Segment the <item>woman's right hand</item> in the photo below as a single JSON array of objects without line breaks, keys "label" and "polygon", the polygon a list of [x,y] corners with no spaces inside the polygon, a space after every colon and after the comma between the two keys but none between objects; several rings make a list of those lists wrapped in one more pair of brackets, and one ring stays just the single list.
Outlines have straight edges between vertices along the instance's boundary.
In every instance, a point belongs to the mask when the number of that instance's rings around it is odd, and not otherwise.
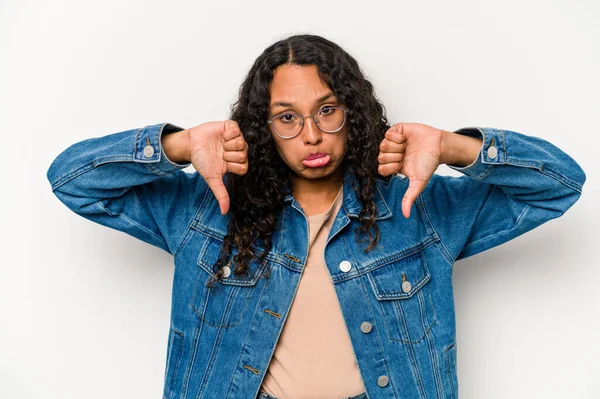
[{"label": "woman's right hand", "polygon": [[243,176],[248,170],[247,152],[248,146],[237,123],[231,120],[204,123],[189,129],[189,154],[188,158],[194,167],[206,182],[218,201],[222,215],[229,211],[230,203],[229,195],[223,181],[223,177],[226,172],[231,172]]}]

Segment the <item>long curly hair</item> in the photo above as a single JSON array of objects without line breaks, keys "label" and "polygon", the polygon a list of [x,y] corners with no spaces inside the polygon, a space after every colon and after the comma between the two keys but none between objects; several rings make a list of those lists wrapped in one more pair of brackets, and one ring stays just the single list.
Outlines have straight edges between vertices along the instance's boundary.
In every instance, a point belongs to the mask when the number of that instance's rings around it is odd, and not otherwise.
[{"label": "long curly hair", "polygon": [[[377,179],[390,179],[379,175],[377,158],[380,144],[390,126],[385,115],[385,108],[376,97],[372,83],[367,79],[355,59],[338,45],[318,35],[301,34],[290,36],[271,45],[256,59],[239,89],[239,98],[231,107],[230,119],[237,122],[248,146],[248,172],[242,176],[230,173],[226,174],[225,179],[230,198],[231,217],[218,260],[214,266],[215,276],[208,281],[209,287],[216,280],[222,281],[224,265],[231,264],[232,250],[238,249],[232,260],[237,266],[233,271],[235,275],[247,275],[249,263],[254,259],[263,262],[272,245],[272,234],[276,227],[278,213],[283,210],[285,195],[291,191],[291,170],[280,157],[266,122],[269,114],[270,93],[269,88],[277,67],[284,64],[315,65],[322,81],[347,108],[347,151],[340,167],[356,176],[354,190],[362,205],[362,209],[358,216],[361,226],[354,231],[357,243],[368,241],[365,253],[376,246],[379,239],[379,231],[375,223],[377,211],[373,198]],[[264,249],[260,255],[256,249],[258,243]],[[269,276],[268,263],[264,275]],[[366,234],[367,240],[358,237]]]}]

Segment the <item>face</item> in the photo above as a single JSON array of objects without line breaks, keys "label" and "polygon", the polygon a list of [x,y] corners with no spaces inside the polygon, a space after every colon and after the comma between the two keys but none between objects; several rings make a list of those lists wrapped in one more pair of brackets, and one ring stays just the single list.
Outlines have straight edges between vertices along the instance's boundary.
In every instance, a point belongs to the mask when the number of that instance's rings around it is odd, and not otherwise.
[{"label": "face", "polygon": [[346,151],[347,128],[345,124],[340,131],[333,133],[327,133],[320,130],[314,123],[313,119],[305,115],[311,115],[325,106],[343,106],[334,95],[331,89],[321,82],[315,65],[302,66],[285,64],[275,70],[274,77],[270,87],[271,100],[269,118],[285,112],[294,112],[305,116],[305,122],[300,134],[290,139],[283,139],[276,135],[270,126],[270,130],[280,156],[295,174],[296,178],[313,180],[337,176],[341,176],[341,164]]}]

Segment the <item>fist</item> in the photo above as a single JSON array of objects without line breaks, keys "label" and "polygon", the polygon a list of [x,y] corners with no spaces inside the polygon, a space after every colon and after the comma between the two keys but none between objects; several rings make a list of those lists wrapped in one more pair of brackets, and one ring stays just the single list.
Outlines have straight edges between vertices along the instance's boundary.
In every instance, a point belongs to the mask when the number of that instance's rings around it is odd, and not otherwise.
[{"label": "fist", "polygon": [[243,176],[248,170],[247,154],[248,146],[236,121],[229,120],[224,121],[209,122],[196,126],[190,130],[189,137],[190,160],[193,166],[206,182],[217,200],[222,214],[229,212],[230,203],[229,195],[222,179],[226,172],[231,172]]},{"label": "fist", "polygon": [[443,131],[427,125],[416,123],[397,123],[386,132],[384,138],[380,144],[380,151],[378,157],[378,172],[384,176],[400,172],[409,179],[409,186],[402,199],[402,212],[405,217],[409,218],[412,205],[419,195],[423,191],[431,177],[441,162],[441,147]]}]

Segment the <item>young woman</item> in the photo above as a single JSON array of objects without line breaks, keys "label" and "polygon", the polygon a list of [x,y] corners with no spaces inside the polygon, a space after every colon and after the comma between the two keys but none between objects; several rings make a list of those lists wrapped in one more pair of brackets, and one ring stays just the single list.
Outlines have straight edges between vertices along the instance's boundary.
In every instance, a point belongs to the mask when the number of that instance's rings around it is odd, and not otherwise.
[{"label": "young woman", "polygon": [[[486,127],[465,128],[452,132],[417,123],[388,124],[383,108],[354,58],[334,43],[316,35],[296,35],[274,43],[258,57],[242,85],[229,120],[204,123],[187,129],[165,122],[85,140],[65,149],[50,166],[47,176],[57,197],[75,212],[88,219],[125,232],[173,254],[175,265],[164,398],[446,398],[458,396],[452,266],[455,261],[501,244],[563,214],[579,198],[586,175],[572,158],[545,140],[510,131]],[[441,163],[465,174],[459,178],[433,174]],[[189,174],[181,170],[191,164],[198,173]]]}]

